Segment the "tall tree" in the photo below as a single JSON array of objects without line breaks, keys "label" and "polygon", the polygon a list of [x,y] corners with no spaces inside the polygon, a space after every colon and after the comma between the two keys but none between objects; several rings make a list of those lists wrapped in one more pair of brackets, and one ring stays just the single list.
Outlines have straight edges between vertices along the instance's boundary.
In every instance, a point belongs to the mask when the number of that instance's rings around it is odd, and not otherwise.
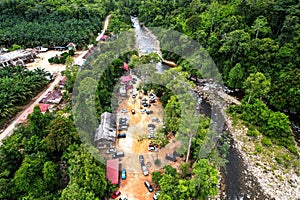
[{"label": "tall tree", "polygon": [[271,82],[265,77],[263,73],[259,72],[258,72],[254,74],[250,74],[249,77],[245,80],[244,85],[245,90],[247,95],[249,96],[248,101],[249,103],[251,98],[251,97],[256,98],[260,98],[266,96],[270,90],[270,88]]},{"label": "tall tree", "polygon": [[217,169],[215,169],[213,165],[209,163],[210,162],[206,159],[201,159],[194,163],[193,168],[193,176],[191,180],[190,181],[190,190],[192,190],[194,194],[192,195],[199,198],[200,199],[206,199],[210,196],[214,196],[218,194],[217,183],[218,185],[218,173]]},{"label": "tall tree", "polygon": [[271,29],[266,18],[263,16],[259,16],[254,22],[252,26],[251,27],[253,32],[255,36],[255,38],[258,38],[260,33],[261,37],[268,37],[271,33]]}]

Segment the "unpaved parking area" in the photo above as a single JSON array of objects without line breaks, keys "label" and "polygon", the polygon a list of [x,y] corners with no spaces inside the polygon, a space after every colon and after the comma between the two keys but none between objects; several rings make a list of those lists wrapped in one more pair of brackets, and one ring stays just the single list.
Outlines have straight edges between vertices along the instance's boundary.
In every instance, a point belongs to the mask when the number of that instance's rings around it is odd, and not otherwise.
[{"label": "unpaved parking area", "polygon": [[[65,64],[50,64],[48,61],[48,59],[57,55],[59,55],[65,51],[60,51],[48,50],[50,51],[40,53],[38,54],[36,60],[35,58],[34,62],[26,64],[27,68],[31,70],[33,70],[40,67],[40,68],[45,69],[45,70],[50,72],[51,73],[60,72],[64,70],[65,70]],[[74,56],[71,58],[75,59],[78,57],[83,56],[81,55],[85,52],[83,51],[76,51]]]},{"label": "unpaved parking area", "polygon": [[[128,119],[129,127],[127,131],[118,131],[117,134],[124,132],[126,132],[126,138],[117,139],[116,144],[117,149],[124,152],[125,156],[120,159],[122,165],[122,169],[126,169],[127,173],[127,180],[121,180],[120,189],[121,193],[127,195],[128,199],[133,200],[152,200],[155,192],[150,193],[144,185],[144,181],[147,180],[151,183],[151,172],[159,170],[165,165],[170,164],[179,170],[179,162],[175,163],[165,160],[166,153],[172,153],[179,144],[178,142],[173,141],[165,147],[155,152],[148,151],[148,145],[150,141],[147,137],[148,136],[148,132],[147,128],[149,123],[155,124],[157,130],[158,127],[163,125],[162,121],[163,117],[163,109],[162,104],[158,101],[146,109],[154,112],[151,114],[141,113],[140,99],[144,97],[148,98],[148,97],[136,91],[137,84],[135,84],[133,89],[128,92],[128,97],[120,97],[119,106],[117,113],[117,122],[121,117],[125,117]],[[139,155],[143,155],[145,160],[144,162],[149,172],[149,176],[144,176],[142,172],[139,160]],[[161,165],[157,166],[153,163],[158,157],[161,161]],[[160,119],[159,123],[151,121],[153,117]],[[122,113],[121,109],[127,109],[128,113]],[[131,109],[135,109],[135,114],[131,114]],[[132,98],[132,94],[137,94],[136,98]],[[139,140],[142,135],[145,139]],[[144,109],[143,105],[141,109]]]}]

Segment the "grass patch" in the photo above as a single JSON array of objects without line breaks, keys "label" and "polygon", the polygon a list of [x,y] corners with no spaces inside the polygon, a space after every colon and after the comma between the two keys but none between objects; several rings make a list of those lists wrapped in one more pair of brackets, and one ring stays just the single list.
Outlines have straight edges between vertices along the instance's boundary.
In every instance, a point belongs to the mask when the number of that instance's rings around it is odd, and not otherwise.
[{"label": "grass patch", "polygon": [[263,137],[261,138],[261,142],[264,146],[268,147],[272,146],[272,142],[269,138],[265,137]]},{"label": "grass patch", "polygon": [[277,157],[275,157],[276,162],[279,164],[283,164],[283,160],[281,158]]},{"label": "grass patch", "polygon": [[257,147],[256,145],[256,152],[261,153],[263,149],[262,146],[258,145]]}]

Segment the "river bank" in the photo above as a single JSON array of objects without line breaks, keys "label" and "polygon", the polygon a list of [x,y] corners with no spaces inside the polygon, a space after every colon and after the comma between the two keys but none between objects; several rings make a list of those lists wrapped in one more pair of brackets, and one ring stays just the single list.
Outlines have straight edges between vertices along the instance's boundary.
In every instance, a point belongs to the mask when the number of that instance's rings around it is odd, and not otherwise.
[{"label": "river bank", "polygon": [[[300,177],[296,174],[296,170],[293,166],[289,166],[281,165],[276,161],[276,149],[264,149],[264,151],[260,153],[256,153],[256,143],[252,140],[246,135],[247,131],[247,127],[241,124],[234,124],[231,118],[227,117],[226,123],[228,127],[231,136],[234,141],[233,146],[239,153],[245,164],[248,172],[254,175],[257,179],[257,181],[264,192],[267,195],[272,199],[285,200],[300,199]],[[288,155],[290,154],[287,150],[283,149],[279,149]]]},{"label": "river bank", "polygon": [[[224,199],[272,199],[285,200],[300,199],[300,178],[297,174],[297,158],[295,157],[283,147],[274,146],[270,147],[260,147],[264,149],[260,152],[257,152],[257,146],[261,145],[260,142],[261,137],[254,139],[246,135],[248,130],[246,126],[241,123],[241,121],[234,123],[231,117],[227,115],[226,110],[230,103],[235,104],[237,102],[233,102],[231,97],[221,90],[217,91],[214,90],[215,86],[207,84],[206,86],[201,87],[197,87],[197,92],[208,102],[218,107],[225,117],[225,129],[232,140],[227,159],[229,161],[226,167],[225,174],[225,185],[230,186],[229,189],[225,187],[226,194]],[[279,164],[276,157],[284,154],[290,161],[290,163]],[[219,96],[226,102],[225,106],[219,103],[214,95],[223,93]],[[239,185],[239,187],[230,184],[235,181],[235,185]]]}]

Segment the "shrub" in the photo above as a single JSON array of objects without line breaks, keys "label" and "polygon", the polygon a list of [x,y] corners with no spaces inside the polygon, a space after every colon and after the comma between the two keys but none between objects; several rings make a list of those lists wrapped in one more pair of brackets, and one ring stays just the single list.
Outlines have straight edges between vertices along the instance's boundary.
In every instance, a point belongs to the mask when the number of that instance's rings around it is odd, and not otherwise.
[{"label": "shrub", "polygon": [[298,156],[299,159],[299,154],[296,147],[293,145],[288,145],[287,148],[289,151],[297,156]]},{"label": "shrub", "polygon": [[258,153],[262,152],[262,146],[258,145],[260,146],[256,146],[256,150]]},{"label": "shrub", "polygon": [[254,129],[255,130],[251,129],[248,129],[247,134],[247,136],[251,136],[256,138],[259,134],[259,132],[258,131]]},{"label": "shrub", "polygon": [[261,139],[261,143],[265,146],[269,147],[272,146],[272,143],[270,139],[266,137],[264,137]]},{"label": "shrub", "polygon": [[156,159],[154,162],[155,165],[159,166],[161,163],[160,159]]},{"label": "shrub", "polygon": [[278,164],[282,164],[283,162],[281,158],[277,157],[275,157],[275,159]]}]

